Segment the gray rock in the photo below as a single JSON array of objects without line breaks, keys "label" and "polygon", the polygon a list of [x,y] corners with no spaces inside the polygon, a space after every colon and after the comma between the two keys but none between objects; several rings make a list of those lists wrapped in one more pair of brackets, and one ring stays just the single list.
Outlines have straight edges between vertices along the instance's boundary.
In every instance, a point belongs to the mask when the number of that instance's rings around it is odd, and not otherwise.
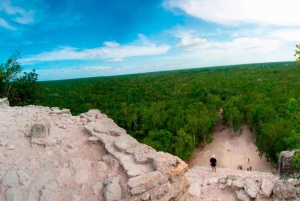
[{"label": "gray rock", "polygon": [[262,195],[267,198],[270,198],[273,190],[274,184],[272,181],[265,179],[262,180],[261,191],[261,195]]},{"label": "gray rock", "polygon": [[117,201],[121,200],[122,196],[121,192],[121,188],[119,182],[119,177],[111,177],[107,179],[106,178],[105,185],[104,196],[106,201]]},{"label": "gray rock", "polygon": [[42,119],[37,119],[33,125],[32,124],[31,132],[32,130],[31,137],[31,141],[32,143],[41,144],[45,144],[45,140],[50,134],[51,125],[50,120],[45,118],[40,118]]},{"label": "gray rock", "polygon": [[9,170],[5,175],[3,179],[2,180],[2,185],[4,186],[15,187],[17,186],[19,181],[18,179],[17,172],[14,170]]},{"label": "gray rock", "polygon": [[0,97],[0,108],[4,108],[9,107],[9,102],[7,98],[6,98],[1,99]]},{"label": "gray rock", "polygon": [[236,194],[238,199],[242,201],[250,201],[250,197],[246,194],[245,190],[241,189],[237,190],[236,189]]},{"label": "gray rock", "polygon": [[277,198],[281,199],[285,199],[287,200],[296,198],[296,188],[290,183],[286,181],[281,180],[277,180],[275,183],[273,190],[274,196]]},{"label": "gray rock", "polygon": [[280,177],[280,179],[296,178],[296,177],[299,173],[300,165],[295,165],[292,163],[293,157],[293,155],[300,152],[300,149],[294,149],[296,150],[288,151],[282,151],[279,156],[278,161],[278,166]]},{"label": "gray rock", "polygon": [[246,193],[252,198],[256,198],[256,197],[259,192],[260,187],[253,179],[247,178],[245,181],[244,188]]},{"label": "gray rock", "polygon": [[6,201],[21,201],[21,199],[20,192],[15,188],[11,188],[7,190],[6,193]]}]

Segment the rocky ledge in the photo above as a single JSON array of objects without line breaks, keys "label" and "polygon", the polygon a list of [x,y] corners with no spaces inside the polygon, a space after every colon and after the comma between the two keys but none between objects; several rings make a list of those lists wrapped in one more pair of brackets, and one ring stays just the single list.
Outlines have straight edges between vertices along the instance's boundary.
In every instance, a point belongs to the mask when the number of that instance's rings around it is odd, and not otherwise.
[{"label": "rocky ledge", "polygon": [[218,168],[216,174],[208,168],[199,166],[189,169],[186,163],[177,157],[163,152],[159,152],[144,144],[139,143],[99,110],[91,110],[78,116],[72,116],[70,110],[37,106],[15,107],[9,107],[8,99],[0,99],[0,200],[7,201],[104,201],[147,201],[151,200],[172,201],[190,201],[203,200],[207,201],[248,200],[300,200],[300,184],[298,180],[289,177],[296,169],[290,165],[292,154],[288,153],[282,154],[280,161],[283,175],[285,180],[278,180],[276,176],[268,173],[255,172]]}]

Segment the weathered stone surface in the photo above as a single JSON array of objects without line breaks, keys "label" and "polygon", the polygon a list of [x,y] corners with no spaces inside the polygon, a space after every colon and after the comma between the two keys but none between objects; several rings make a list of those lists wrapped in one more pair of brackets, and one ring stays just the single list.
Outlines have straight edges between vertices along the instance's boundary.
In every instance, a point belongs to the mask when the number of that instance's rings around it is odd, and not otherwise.
[{"label": "weathered stone surface", "polygon": [[0,139],[0,145],[4,147],[8,144],[8,141],[5,139]]},{"label": "weathered stone surface", "polygon": [[99,141],[99,138],[95,137],[91,136],[93,137],[89,137],[88,140],[89,142],[96,143]]},{"label": "weathered stone surface", "polygon": [[101,192],[103,188],[103,183],[98,181],[98,182],[95,183],[92,187],[93,192],[98,198],[100,194],[100,190]]},{"label": "weathered stone surface", "polygon": [[31,176],[26,172],[22,170],[18,170],[17,173],[19,177],[19,181],[22,185],[26,186],[30,186],[29,185],[32,181],[33,180]]},{"label": "weathered stone surface", "polygon": [[0,97],[0,108],[10,107],[9,106],[9,102],[7,98],[6,98],[1,99]]},{"label": "weathered stone surface", "polygon": [[74,180],[73,179],[71,171],[70,172],[69,168],[62,168],[59,173],[59,175],[56,179],[57,183],[58,183],[59,187],[70,187],[72,184]]},{"label": "weathered stone surface", "polygon": [[232,187],[235,189],[240,189],[244,187],[244,185],[246,178],[242,177],[240,177],[234,180],[232,180]]},{"label": "weathered stone surface", "polygon": [[155,169],[160,171],[166,175],[169,179],[173,179],[174,177],[182,175],[187,171],[188,167],[188,165],[179,158],[179,157],[171,155],[172,154],[161,152],[157,152],[155,157],[153,163]]},{"label": "weathered stone surface", "polygon": [[34,193],[30,192],[29,193],[27,200],[28,201],[37,201],[37,199]]},{"label": "weathered stone surface", "polygon": [[134,152],[134,148],[139,144],[137,140],[132,137],[128,135],[122,135],[118,137],[117,137],[115,141],[115,146],[121,151],[128,153],[130,153],[130,154]]},{"label": "weathered stone surface", "polygon": [[47,189],[43,189],[41,192],[40,201],[56,201],[57,199],[55,193],[54,193],[51,191]]},{"label": "weathered stone surface", "polygon": [[180,197],[181,194],[186,191],[190,187],[190,183],[187,177],[183,176],[184,177],[179,177],[175,179],[177,180],[170,184],[172,185],[171,187],[170,198],[175,198]]},{"label": "weathered stone surface", "polygon": [[19,191],[15,188],[11,188],[7,190],[6,193],[6,201],[21,201],[21,196]]},{"label": "weathered stone surface", "polygon": [[36,177],[32,185],[34,189],[40,189],[47,183],[51,180],[55,178],[53,173],[51,169],[46,169],[48,168],[44,169],[43,169],[39,171],[35,177]]},{"label": "weathered stone surface", "polygon": [[152,162],[154,157],[155,157],[156,151],[151,147],[144,144],[140,144],[136,146],[133,153],[135,158],[136,163],[145,163]]},{"label": "weathered stone surface", "polygon": [[274,184],[272,181],[265,179],[263,179],[262,182],[261,189],[261,193],[264,197],[269,198],[270,198],[273,190]]},{"label": "weathered stone surface", "polygon": [[153,172],[132,178],[129,179],[127,184],[129,188],[131,195],[141,194],[142,193],[148,191],[156,186],[156,185],[165,183],[169,180],[161,173],[162,172],[157,171]]},{"label": "weathered stone surface", "polygon": [[84,169],[76,171],[76,173],[74,179],[77,184],[82,184],[87,182],[89,178],[89,171],[85,170],[87,169]]},{"label": "weathered stone surface", "polygon": [[274,195],[276,198],[283,199],[292,199],[296,198],[296,188],[290,183],[286,181],[281,180],[277,180],[275,183],[273,190]]},{"label": "weathered stone surface", "polygon": [[300,165],[295,165],[292,163],[293,157],[293,155],[300,152],[300,149],[294,149],[296,150],[288,151],[282,151],[279,156],[278,161],[278,166],[280,177],[280,179],[296,178],[296,177],[299,173]]},{"label": "weathered stone surface", "polygon": [[200,201],[201,186],[201,184],[199,183],[195,183],[191,184],[191,185],[189,189],[189,194],[190,196],[196,198],[194,199],[199,199]]},{"label": "weathered stone surface", "polygon": [[3,179],[2,180],[2,185],[4,186],[15,187],[17,186],[19,181],[18,179],[17,172],[14,170],[9,170],[5,175]]},{"label": "weathered stone surface", "polygon": [[236,189],[236,194],[238,199],[242,201],[250,201],[250,197],[246,194],[245,190],[241,189],[237,190]]},{"label": "weathered stone surface", "polygon": [[246,193],[252,198],[256,198],[256,197],[259,192],[260,187],[253,179],[247,178],[245,181],[244,188]]},{"label": "weathered stone surface", "polygon": [[122,199],[121,188],[119,182],[119,177],[111,177],[107,179],[106,178],[105,185],[104,196],[106,201],[118,201]]},{"label": "weathered stone surface", "polygon": [[126,134],[126,131],[118,126],[112,119],[107,118],[104,118],[100,119],[96,119],[95,123],[95,127],[94,129],[96,132],[105,133],[109,135],[115,136],[119,136],[123,134]]}]

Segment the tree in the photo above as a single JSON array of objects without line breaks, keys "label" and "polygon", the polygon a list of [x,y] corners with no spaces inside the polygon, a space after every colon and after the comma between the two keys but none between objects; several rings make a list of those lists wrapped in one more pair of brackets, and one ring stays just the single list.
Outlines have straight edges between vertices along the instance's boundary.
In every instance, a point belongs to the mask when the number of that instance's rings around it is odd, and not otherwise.
[{"label": "tree", "polygon": [[42,86],[38,83],[37,84],[38,76],[33,68],[33,72],[23,72],[23,75],[20,75],[23,69],[17,60],[20,55],[20,51],[15,51],[5,63],[0,64],[0,97],[7,97],[11,105],[16,106],[14,105],[41,104],[42,92]]},{"label": "tree", "polygon": [[296,57],[297,64],[298,62],[300,65],[300,45],[296,45],[297,50],[296,48],[294,56]]},{"label": "tree", "polygon": [[15,51],[9,59],[4,64],[0,64],[0,84],[1,82],[0,88],[2,96],[7,97],[9,100],[10,96],[10,93],[15,80],[16,80],[18,74],[22,71],[22,67],[21,66],[17,61],[17,60],[19,57],[20,53],[19,51]]}]

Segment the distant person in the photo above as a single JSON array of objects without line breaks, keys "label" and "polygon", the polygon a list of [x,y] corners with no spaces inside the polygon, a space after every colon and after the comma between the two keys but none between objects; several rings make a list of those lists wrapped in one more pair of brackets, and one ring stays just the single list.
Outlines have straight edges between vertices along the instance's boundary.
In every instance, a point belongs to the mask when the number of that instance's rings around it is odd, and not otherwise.
[{"label": "distant person", "polygon": [[252,171],[252,167],[250,166],[249,170]]},{"label": "distant person", "polygon": [[250,159],[248,157],[248,163],[250,163]]},{"label": "distant person", "polygon": [[216,172],[216,169],[217,161],[214,154],[213,154],[211,159],[210,157],[210,164],[212,168],[212,171],[215,172]]}]

